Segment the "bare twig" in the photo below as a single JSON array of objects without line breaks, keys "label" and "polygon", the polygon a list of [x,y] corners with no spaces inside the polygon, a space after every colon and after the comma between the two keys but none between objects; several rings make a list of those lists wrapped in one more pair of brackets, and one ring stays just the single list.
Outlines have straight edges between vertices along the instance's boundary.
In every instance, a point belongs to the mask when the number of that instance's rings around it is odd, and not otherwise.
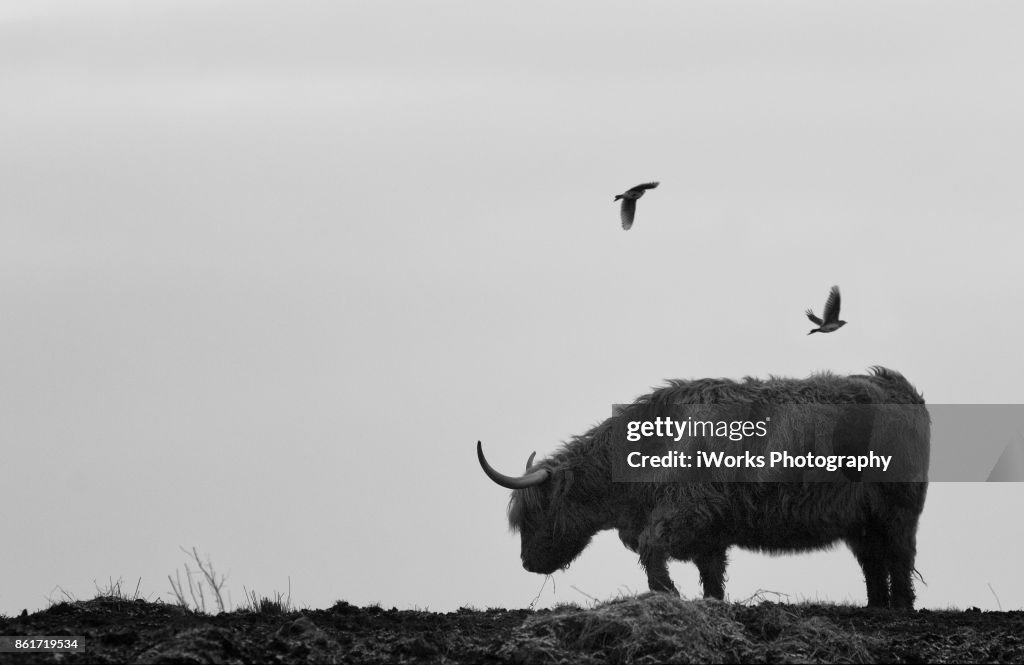
[{"label": "bare twig", "polygon": [[992,583],[987,583],[988,586],[990,590],[995,598],[996,599],[998,608],[1001,613],[1002,609],[1002,608],[1000,600],[994,589],[991,584]]},{"label": "bare twig", "polygon": [[[225,612],[225,607],[222,595],[222,589],[228,577],[222,575],[218,581],[218,579],[212,564],[208,557],[205,564],[198,554],[197,550],[194,546],[191,553],[205,579],[207,584],[213,593],[213,598],[217,605],[219,612]],[[202,586],[200,583],[199,588],[202,594]],[[181,548],[187,555],[188,552]]]},{"label": "bare twig", "polygon": [[207,613],[206,599],[207,591],[203,587],[208,587],[212,600],[216,603],[218,611],[222,613],[226,610],[223,595],[223,589],[227,579],[226,575],[218,576],[209,558],[204,561],[198,553],[197,548],[193,547],[191,552],[182,547],[182,551],[193,559],[199,571],[192,570],[186,562],[185,566],[186,578],[188,586],[188,592],[192,602],[191,607],[185,595],[185,586],[180,579],[180,572],[176,571],[176,580],[168,576],[177,604],[183,608],[190,609],[203,614]]},{"label": "bare twig", "polygon": [[177,578],[177,582],[169,575],[167,576],[172,588],[173,594],[175,596],[176,604],[184,609],[190,609],[187,600],[185,599],[180,577],[180,572],[176,570],[175,574]]},{"label": "bare twig", "polygon": [[547,584],[548,580],[551,579],[553,586],[553,592],[554,590],[554,581],[551,575],[546,575],[539,590],[537,594],[528,607],[532,611],[540,598],[544,588]]},{"label": "bare twig", "polygon": [[[77,598],[62,587],[58,585],[50,592],[50,596],[45,597],[47,601],[50,605],[54,605],[60,602],[73,603],[77,602]],[[52,597],[53,593],[59,590],[64,597],[64,601],[54,601]]]},{"label": "bare twig", "polygon": [[600,601],[591,595],[583,591],[574,585],[570,585],[570,587],[582,595],[583,595],[589,599],[595,604],[596,604]]},{"label": "bare twig", "polygon": [[789,594],[763,589],[759,589],[752,595],[738,603],[742,605],[750,604],[755,601],[759,602],[763,602],[766,600],[765,596],[770,595],[774,595],[778,599],[774,602],[781,602],[781,598],[787,598],[787,602],[790,597]]}]

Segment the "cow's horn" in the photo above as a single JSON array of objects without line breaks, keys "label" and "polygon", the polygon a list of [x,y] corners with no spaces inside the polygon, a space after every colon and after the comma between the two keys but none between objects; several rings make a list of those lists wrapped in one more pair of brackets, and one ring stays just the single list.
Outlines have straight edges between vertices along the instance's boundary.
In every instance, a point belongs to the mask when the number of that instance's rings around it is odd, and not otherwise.
[{"label": "cow's horn", "polygon": [[535,453],[531,455],[527,464],[527,473],[520,477],[513,477],[505,475],[493,469],[487,461],[482,450],[482,443],[478,441],[477,450],[479,462],[486,475],[497,484],[509,489],[523,489],[544,483],[550,476],[550,472],[547,468],[529,472]]}]

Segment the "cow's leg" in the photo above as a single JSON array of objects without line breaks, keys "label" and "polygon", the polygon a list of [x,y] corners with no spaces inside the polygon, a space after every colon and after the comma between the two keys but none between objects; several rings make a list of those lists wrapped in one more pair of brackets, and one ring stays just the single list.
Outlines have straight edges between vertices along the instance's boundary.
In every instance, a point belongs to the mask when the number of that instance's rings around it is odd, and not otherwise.
[{"label": "cow's leg", "polygon": [[705,598],[714,598],[720,600],[724,600],[724,582],[727,559],[726,551],[723,549],[702,553],[693,558],[698,568]]},{"label": "cow's leg", "polygon": [[642,557],[641,561],[647,573],[649,589],[656,592],[666,592],[678,595],[678,591],[671,579],[668,572],[667,561],[667,557],[662,553],[659,555],[655,555],[648,557]]},{"label": "cow's leg", "polygon": [[915,598],[912,577],[914,569],[914,546],[910,545],[909,549],[902,549],[890,555],[889,573],[891,581],[891,600],[893,609],[913,609]]},{"label": "cow's leg", "polygon": [[670,578],[668,571],[668,553],[666,547],[657,536],[658,527],[651,525],[639,534],[638,545],[638,550],[640,557],[640,562],[646,570],[650,590],[657,592],[668,592],[678,595],[678,591]]},{"label": "cow's leg", "polygon": [[868,607],[888,608],[890,597],[888,568],[886,564],[886,551],[884,535],[872,527],[867,527],[848,537],[847,542],[862,568],[867,589]]},{"label": "cow's leg", "polygon": [[886,541],[886,559],[889,577],[891,581],[891,601],[893,609],[913,609],[915,597],[912,578],[916,553],[916,519],[911,523],[894,524],[889,530]]},{"label": "cow's leg", "polygon": [[927,494],[927,483],[918,483],[894,483],[883,485],[888,513],[882,523],[884,538],[885,560],[890,581],[892,607],[896,609],[912,609],[915,598],[912,577],[915,571],[916,545],[916,535],[918,522]]}]

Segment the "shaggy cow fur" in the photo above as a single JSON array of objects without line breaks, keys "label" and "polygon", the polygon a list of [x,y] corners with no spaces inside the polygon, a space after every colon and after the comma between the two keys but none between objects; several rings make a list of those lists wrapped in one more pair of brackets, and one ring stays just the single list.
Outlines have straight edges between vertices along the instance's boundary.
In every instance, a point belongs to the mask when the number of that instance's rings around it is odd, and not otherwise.
[{"label": "shaggy cow fur", "polygon": [[[808,551],[845,541],[863,569],[869,607],[912,608],[915,597],[912,580],[916,550],[916,530],[927,492],[926,470],[930,423],[922,395],[898,372],[875,366],[870,374],[842,377],[826,373],[801,380],[785,378],[731,380],[721,379],[679,380],[638,400],[530,468],[550,470],[550,478],[540,485],[514,491],[509,506],[510,527],[521,534],[523,566],[529,571],[548,574],[569,565],[600,530],[616,529],[626,548],[638,553],[652,591],[677,592],[666,567],[670,559],[695,562],[706,597],[723,598],[727,551],[732,546],[772,553]],[[899,410],[912,415],[901,422],[876,422],[874,427],[890,428],[898,444],[923,453],[924,469],[918,482],[770,482],[701,482],[611,482],[612,455],[623,430],[621,420],[647,420],[673,413],[682,404],[802,405],[845,404],[898,404],[923,406]],[[790,421],[790,434],[815,424]],[[808,407],[806,419],[819,418],[820,411]],[[785,431],[776,446],[788,442]]]}]

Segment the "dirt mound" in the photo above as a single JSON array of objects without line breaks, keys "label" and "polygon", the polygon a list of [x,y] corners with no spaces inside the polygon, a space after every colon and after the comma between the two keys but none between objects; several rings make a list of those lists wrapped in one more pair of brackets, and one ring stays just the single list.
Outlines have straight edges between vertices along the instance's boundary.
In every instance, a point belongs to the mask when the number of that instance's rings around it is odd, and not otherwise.
[{"label": "dirt mound", "polygon": [[587,611],[571,610],[529,619],[517,629],[503,651],[514,662],[650,663],[669,662],[731,663],[736,662],[795,662],[862,663],[873,662],[870,640],[860,635],[843,631],[823,617],[802,618],[777,606],[770,607],[749,627],[737,619],[737,607],[716,601],[687,601],[665,594],[647,594],[643,596],[610,602]]},{"label": "dirt mound", "polygon": [[357,607],[341,601],[330,609],[279,614],[240,611],[212,616],[193,613],[171,605],[110,598],[56,605],[42,612],[0,619],[0,635],[83,635],[87,651],[75,654],[0,654],[0,664],[46,662],[113,663],[234,663],[257,662],[296,663],[565,663],[754,662],[836,663],[885,662],[1024,662],[1024,612],[928,611],[891,612],[848,607],[762,603],[754,607],[710,601],[686,601],[663,594],[647,594],[604,603],[590,609],[563,607],[552,610],[463,609],[448,613]]}]

